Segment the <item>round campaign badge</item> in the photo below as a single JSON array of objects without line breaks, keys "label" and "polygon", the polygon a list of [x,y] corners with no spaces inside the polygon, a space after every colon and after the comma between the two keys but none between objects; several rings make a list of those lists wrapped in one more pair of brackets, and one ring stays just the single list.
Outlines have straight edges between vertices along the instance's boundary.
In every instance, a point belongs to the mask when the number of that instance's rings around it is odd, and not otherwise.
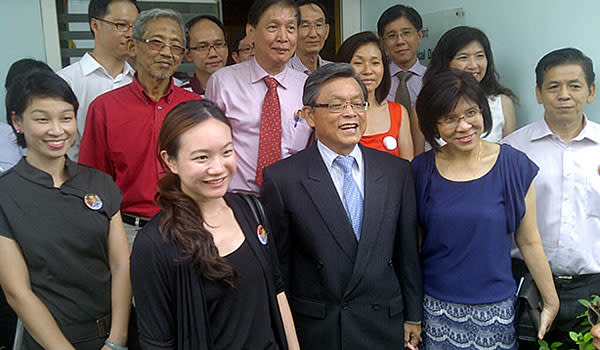
[{"label": "round campaign badge", "polygon": [[103,204],[103,203],[100,197],[96,194],[92,193],[89,193],[84,196],[84,202],[87,207],[93,210],[98,210],[102,208]]},{"label": "round campaign badge", "polygon": [[391,151],[397,148],[397,139],[392,136],[386,136],[383,140],[383,144],[386,149]]},{"label": "round campaign badge", "polygon": [[257,228],[257,236],[260,242],[264,245],[266,245],[268,240],[268,234],[267,232],[262,225],[258,225]]}]

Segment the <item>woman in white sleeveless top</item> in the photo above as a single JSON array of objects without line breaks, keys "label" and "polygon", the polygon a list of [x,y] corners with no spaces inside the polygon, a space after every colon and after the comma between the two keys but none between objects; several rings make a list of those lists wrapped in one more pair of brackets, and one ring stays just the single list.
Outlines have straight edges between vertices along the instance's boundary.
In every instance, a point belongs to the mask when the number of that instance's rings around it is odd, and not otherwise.
[{"label": "woman in white sleeveless top", "polygon": [[[476,80],[480,83],[487,95],[492,117],[492,130],[482,138],[491,142],[497,142],[505,136],[514,131],[516,126],[513,100],[515,96],[511,90],[504,87],[498,82],[498,75],[495,70],[493,58],[489,41],[486,35],[479,29],[465,26],[460,26],[449,30],[439,40],[432,54],[431,60],[423,79],[424,84],[438,73],[453,69],[471,72]],[[413,109],[411,124],[415,155],[420,153],[429,148],[426,144],[418,125],[418,118]]]}]

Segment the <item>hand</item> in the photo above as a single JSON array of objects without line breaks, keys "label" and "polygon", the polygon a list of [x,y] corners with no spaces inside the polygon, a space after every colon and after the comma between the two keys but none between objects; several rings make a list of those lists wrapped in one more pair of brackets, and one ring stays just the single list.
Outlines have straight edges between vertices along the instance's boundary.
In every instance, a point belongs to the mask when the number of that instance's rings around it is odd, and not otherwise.
[{"label": "hand", "polygon": [[421,324],[413,324],[404,322],[404,347],[413,350],[418,350],[418,344],[422,341],[421,334]]},{"label": "hand", "polygon": [[107,346],[105,345],[104,344],[100,350],[113,350],[111,349]]},{"label": "hand", "polygon": [[540,327],[538,331],[538,339],[542,339],[546,333],[550,328],[558,312],[559,308],[559,304],[553,305],[548,304],[544,303],[543,309],[541,313],[540,320]]},{"label": "hand", "polygon": [[597,324],[591,329],[591,333],[594,338],[593,339],[593,343],[592,343],[596,349],[600,350],[600,323],[598,324]]}]

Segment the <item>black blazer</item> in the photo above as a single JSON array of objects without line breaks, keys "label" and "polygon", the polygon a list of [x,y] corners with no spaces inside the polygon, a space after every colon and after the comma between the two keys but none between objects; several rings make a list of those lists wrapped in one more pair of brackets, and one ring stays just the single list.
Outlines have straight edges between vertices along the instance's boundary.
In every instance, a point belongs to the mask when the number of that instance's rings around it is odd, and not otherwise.
[{"label": "black blazer", "polygon": [[417,247],[417,225],[414,181],[409,163],[389,154],[360,146],[364,159],[364,210],[360,243],[357,242],[341,201],[316,145],[265,168],[261,197],[271,223],[281,265],[281,271],[289,291],[290,302],[301,346],[306,349],[403,349],[403,321],[421,321],[423,292],[421,271]]}]

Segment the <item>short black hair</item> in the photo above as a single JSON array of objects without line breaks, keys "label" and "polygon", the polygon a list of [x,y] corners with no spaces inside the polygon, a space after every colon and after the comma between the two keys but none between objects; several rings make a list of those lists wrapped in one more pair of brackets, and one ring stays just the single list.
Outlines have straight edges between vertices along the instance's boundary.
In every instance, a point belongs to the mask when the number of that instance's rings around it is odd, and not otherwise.
[{"label": "short black hair", "polygon": [[235,38],[232,43],[232,51],[235,52],[239,52],[239,45],[242,40],[246,37],[246,33],[245,30],[243,30],[235,36]]},{"label": "short black hair", "polygon": [[255,28],[265,12],[272,6],[277,5],[294,9],[296,15],[297,21],[297,25],[299,25],[301,19],[299,10],[297,4],[292,0],[255,0],[251,6],[248,13],[248,24]]},{"label": "short black hair", "polygon": [[440,136],[437,127],[439,120],[451,113],[458,103],[461,98],[471,101],[479,106],[482,112],[484,124],[484,136],[488,135],[492,127],[492,118],[485,91],[471,73],[453,69],[448,71],[442,72],[432,77],[429,81],[425,82],[421,91],[416,101],[416,110],[419,121],[419,126],[426,140],[432,147],[435,150],[439,149],[440,145],[437,140]]},{"label": "short black hair", "polygon": [[378,20],[377,25],[378,33],[380,37],[383,37],[385,28],[389,23],[401,17],[406,17],[411,23],[415,28],[418,31],[422,30],[423,26],[422,18],[418,12],[413,8],[403,5],[395,5],[385,10]]},{"label": "short black hair", "polygon": [[43,71],[53,72],[53,70],[44,62],[29,58],[25,58],[16,61],[11,65],[6,76],[5,83],[5,88],[8,90],[12,82],[16,81],[16,79],[34,72]]},{"label": "short black hair", "polygon": [[23,114],[34,98],[53,98],[60,99],[72,105],[76,114],[79,104],[75,95],[68,83],[55,73],[44,71],[39,71],[30,74],[11,83],[10,88],[7,92],[5,102],[7,114],[7,121],[11,126],[17,137],[17,144],[22,147],[26,147],[26,142],[23,134],[17,133],[12,120],[12,114],[21,119]]},{"label": "short black hair", "polygon": [[[134,5],[139,13],[140,9],[138,5],[136,0],[90,0],[88,7],[88,23],[92,24],[91,23],[92,18],[104,18],[108,11],[108,6],[112,3],[118,1],[128,1]],[[92,30],[92,35],[95,35]]]},{"label": "short black hair", "polygon": [[190,39],[189,32],[194,25],[199,22],[203,20],[207,20],[212,22],[218,26],[221,30],[223,34],[224,39],[227,40],[227,35],[226,30],[224,25],[217,17],[210,15],[199,15],[189,20],[185,25],[185,32],[186,40],[188,47],[190,44]]},{"label": "short black hair", "polygon": [[536,78],[536,84],[538,88],[541,88],[545,77],[545,73],[552,68],[561,65],[575,64],[580,66],[583,70],[588,88],[595,82],[595,74],[593,68],[593,61],[581,51],[575,48],[561,48],[563,49],[558,49],[551,52],[542,57],[535,68]]},{"label": "short black hair", "polygon": [[315,5],[319,7],[323,13],[325,18],[325,23],[330,23],[327,10],[324,4],[317,0],[298,0],[297,3],[298,9],[302,6],[309,5]]},{"label": "short black hair", "polygon": [[391,80],[389,64],[384,48],[375,33],[367,31],[352,35],[343,42],[337,53],[335,61],[340,62],[350,63],[356,51],[361,47],[373,43],[379,48],[382,58],[383,72],[383,77],[381,82],[375,91],[376,100],[380,103],[385,100],[389,92],[391,84]]}]

